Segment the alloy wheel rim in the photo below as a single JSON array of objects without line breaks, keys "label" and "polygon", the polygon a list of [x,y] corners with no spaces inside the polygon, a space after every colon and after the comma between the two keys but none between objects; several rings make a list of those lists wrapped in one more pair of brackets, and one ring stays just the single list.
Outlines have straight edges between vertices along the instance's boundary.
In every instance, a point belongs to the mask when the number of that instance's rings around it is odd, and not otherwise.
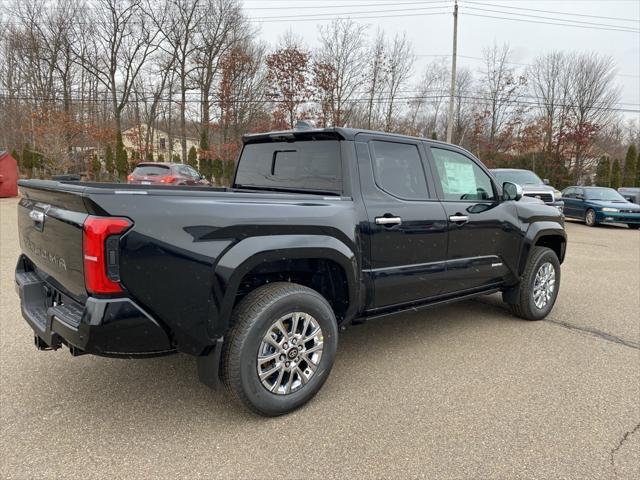
[{"label": "alloy wheel rim", "polygon": [[595,214],[593,211],[589,211],[587,214],[587,223],[590,225],[594,223],[594,220]]},{"label": "alloy wheel rim", "polygon": [[546,262],[541,265],[536,274],[534,282],[533,297],[535,306],[539,309],[545,308],[550,302],[553,296],[555,289],[556,274],[554,266],[550,262]]},{"label": "alloy wheel rim", "polygon": [[310,381],[316,372],[323,353],[323,333],[316,319],[312,316],[303,312],[294,312],[281,317],[270,326],[263,338],[258,350],[257,359],[257,374],[263,386],[272,393],[280,395],[287,395],[300,390]]}]

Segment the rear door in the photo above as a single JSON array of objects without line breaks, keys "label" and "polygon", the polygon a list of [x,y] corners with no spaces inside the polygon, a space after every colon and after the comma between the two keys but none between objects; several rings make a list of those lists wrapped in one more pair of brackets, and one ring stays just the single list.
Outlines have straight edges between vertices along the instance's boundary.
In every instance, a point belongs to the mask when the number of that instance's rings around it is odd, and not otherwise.
[{"label": "rear door", "polygon": [[447,272],[442,293],[451,294],[489,286],[503,281],[510,271],[509,266],[513,268],[519,253],[520,241],[517,213],[514,201],[500,202],[499,189],[483,166],[475,159],[461,150],[444,145],[431,145],[430,150],[436,187],[446,214],[448,231]]},{"label": "rear door", "polygon": [[388,139],[391,137],[358,134],[356,141],[362,194],[368,217],[368,222],[365,229],[370,243],[370,268],[364,271],[374,287],[374,294],[368,306],[374,309],[416,302],[439,294],[445,269],[447,224],[443,208],[436,198],[433,183],[425,171],[425,154],[423,145],[417,141]]}]

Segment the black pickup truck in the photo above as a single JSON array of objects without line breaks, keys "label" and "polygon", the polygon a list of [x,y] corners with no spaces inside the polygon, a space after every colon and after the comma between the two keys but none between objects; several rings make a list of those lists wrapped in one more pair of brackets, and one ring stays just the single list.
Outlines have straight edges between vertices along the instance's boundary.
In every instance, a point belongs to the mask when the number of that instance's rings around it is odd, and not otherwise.
[{"label": "black pickup truck", "polygon": [[18,217],[21,250],[15,277],[24,317],[35,333],[35,345],[43,351],[67,346],[72,355],[90,354],[134,358],[182,352],[196,357],[200,380],[213,387],[222,382],[236,399],[255,412],[270,416],[286,413],[310,400],[327,379],[336,355],[338,331],[364,320],[499,292],[516,315],[533,321],[546,317],[556,300],[567,239],[561,213],[537,200],[524,197],[519,186],[507,182],[501,186],[474,156],[459,147],[431,140],[344,128],[304,129],[246,135],[231,188],[176,187],[22,180]]}]

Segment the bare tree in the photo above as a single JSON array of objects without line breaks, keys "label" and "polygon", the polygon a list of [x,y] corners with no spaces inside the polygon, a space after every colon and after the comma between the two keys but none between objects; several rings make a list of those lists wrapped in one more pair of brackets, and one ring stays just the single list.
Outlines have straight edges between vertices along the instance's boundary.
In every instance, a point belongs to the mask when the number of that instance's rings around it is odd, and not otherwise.
[{"label": "bare tree", "polygon": [[496,151],[502,147],[502,139],[498,138],[498,134],[503,134],[503,128],[512,126],[518,115],[522,115],[522,108],[518,101],[523,93],[526,85],[526,78],[517,74],[510,61],[511,52],[508,43],[501,46],[495,44],[491,47],[483,50],[484,63],[484,69],[481,73],[482,77],[480,94],[486,103],[485,111],[489,122],[489,131],[487,137],[489,149]]},{"label": "bare tree", "polygon": [[590,154],[590,150],[593,145],[599,131],[611,118],[614,114],[612,109],[619,99],[620,89],[614,85],[615,75],[615,65],[612,58],[608,56],[602,56],[595,53],[582,53],[572,55],[569,67],[571,72],[569,100],[571,107],[567,134],[573,146],[572,163],[574,178],[578,181],[582,180],[586,170],[594,165],[594,156]]},{"label": "bare tree", "polygon": [[410,77],[415,59],[410,43],[404,34],[395,36],[388,50],[387,63],[388,67],[385,85],[386,103],[385,128],[388,132],[392,130],[397,108],[397,98],[401,89],[406,83]]},{"label": "bare tree", "polygon": [[166,51],[175,52],[175,69],[179,86],[180,102],[179,100],[180,113],[181,162],[185,163],[187,155],[187,130],[186,126],[187,92],[190,88],[188,82],[190,76],[196,67],[194,55],[198,48],[196,41],[198,33],[203,26],[206,11],[203,7],[203,0],[166,0],[162,10],[167,13],[167,21],[156,21],[155,25],[162,32],[163,40],[161,47]]},{"label": "bare tree", "polygon": [[230,50],[250,37],[253,31],[245,20],[237,0],[205,0],[206,24],[201,33],[199,40],[200,45],[196,53],[196,81],[200,91],[201,107],[200,132],[200,147],[205,150],[209,148],[210,142],[211,107],[215,100],[214,95],[217,77],[219,73],[221,60]]},{"label": "bare tree", "polygon": [[[150,55],[157,49],[158,30],[154,28],[144,11],[141,0],[96,0],[96,8],[91,10],[87,21],[93,24],[93,34],[83,38],[92,44],[82,50],[77,46],[72,46],[81,65],[97,79],[109,92],[117,134],[122,135],[122,113],[128,103],[134,85]],[[79,23],[76,28],[85,28]]]},{"label": "bare tree", "polygon": [[338,19],[333,21],[329,25],[319,27],[321,48],[316,58],[319,62],[329,67],[328,71],[331,73],[330,87],[332,92],[330,96],[331,101],[332,125],[337,126],[343,126],[349,122],[353,107],[352,100],[361,84],[365,65],[368,59],[363,53],[365,38],[366,26],[360,25],[349,19]]},{"label": "bare tree", "polygon": [[386,51],[386,44],[384,32],[379,29],[367,56],[370,59],[369,68],[365,70],[365,77],[364,82],[367,89],[367,97],[366,128],[373,129],[375,119],[374,119],[376,103],[376,99],[383,90],[386,80],[386,65],[387,61],[385,53]]}]

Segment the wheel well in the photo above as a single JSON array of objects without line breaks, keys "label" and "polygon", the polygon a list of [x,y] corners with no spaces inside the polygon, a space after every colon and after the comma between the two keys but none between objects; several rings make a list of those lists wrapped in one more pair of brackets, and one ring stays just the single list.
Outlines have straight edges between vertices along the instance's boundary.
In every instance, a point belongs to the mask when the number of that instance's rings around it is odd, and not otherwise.
[{"label": "wheel well", "polygon": [[566,244],[566,240],[562,236],[556,235],[546,235],[541,237],[536,241],[535,245],[549,248],[555,252],[560,262],[563,262],[564,258],[565,248]]},{"label": "wheel well", "polygon": [[339,324],[344,320],[349,304],[349,291],[347,278],[343,268],[335,261],[319,258],[309,259],[288,259],[262,263],[255,267],[242,278],[235,299],[235,305],[251,291],[265,284],[280,281],[285,281],[306,286],[320,293],[330,303]]}]

